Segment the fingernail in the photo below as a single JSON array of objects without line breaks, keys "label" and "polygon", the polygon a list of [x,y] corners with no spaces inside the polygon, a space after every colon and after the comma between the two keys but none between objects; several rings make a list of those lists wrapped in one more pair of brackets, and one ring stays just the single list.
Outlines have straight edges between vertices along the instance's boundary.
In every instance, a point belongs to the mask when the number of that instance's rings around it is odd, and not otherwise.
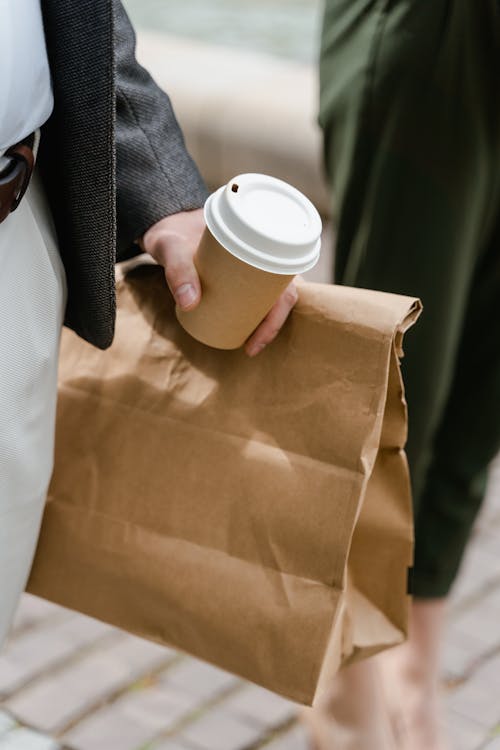
[{"label": "fingernail", "polygon": [[251,358],[259,353],[264,349],[266,345],[264,344],[254,343],[247,351],[247,353]]},{"label": "fingernail", "polygon": [[177,303],[181,308],[185,308],[190,306],[197,298],[197,294],[195,289],[192,284],[187,283],[182,285],[176,290],[175,294],[175,298]]}]

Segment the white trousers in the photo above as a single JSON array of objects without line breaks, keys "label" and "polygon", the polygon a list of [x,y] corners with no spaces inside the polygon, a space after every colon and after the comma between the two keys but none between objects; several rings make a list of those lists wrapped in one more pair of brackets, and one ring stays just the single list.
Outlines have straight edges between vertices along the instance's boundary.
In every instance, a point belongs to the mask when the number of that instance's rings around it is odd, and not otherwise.
[{"label": "white trousers", "polygon": [[49,210],[40,183],[35,175],[26,195],[17,210],[0,225],[0,647],[5,639],[31,567],[53,463],[54,433],[59,343],[66,297],[66,282]]}]

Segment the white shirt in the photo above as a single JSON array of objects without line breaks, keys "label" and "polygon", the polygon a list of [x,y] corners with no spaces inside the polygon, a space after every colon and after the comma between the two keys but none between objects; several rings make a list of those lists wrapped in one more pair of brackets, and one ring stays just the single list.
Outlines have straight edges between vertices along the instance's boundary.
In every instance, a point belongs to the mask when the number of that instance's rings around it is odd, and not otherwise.
[{"label": "white shirt", "polygon": [[40,0],[0,0],[0,156],[9,147],[39,128],[49,117],[53,108],[53,99],[49,66],[47,57],[40,4]]}]

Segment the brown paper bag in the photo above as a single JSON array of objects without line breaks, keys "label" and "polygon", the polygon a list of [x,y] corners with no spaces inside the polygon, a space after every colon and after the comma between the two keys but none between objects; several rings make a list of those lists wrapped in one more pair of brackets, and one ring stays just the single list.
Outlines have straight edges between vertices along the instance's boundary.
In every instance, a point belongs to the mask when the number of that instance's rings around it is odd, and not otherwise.
[{"label": "brown paper bag", "polygon": [[310,704],[341,663],[362,657],[403,640],[407,625],[407,571],[412,559],[412,530],[408,474],[404,451],[406,416],[398,359],[403,334],[421,311],[417,299],[319,284],[304,284],[296,309],[275,342],[253,360],[240,351],[216,351],[194,341],[179,327],[160,268],[142,265],[118,283],[118,315],[116,339],[111,349],[102,353],[66,331],[62,347],[55,469],[28,591],[159,642],[172,645],[298,701]]}]

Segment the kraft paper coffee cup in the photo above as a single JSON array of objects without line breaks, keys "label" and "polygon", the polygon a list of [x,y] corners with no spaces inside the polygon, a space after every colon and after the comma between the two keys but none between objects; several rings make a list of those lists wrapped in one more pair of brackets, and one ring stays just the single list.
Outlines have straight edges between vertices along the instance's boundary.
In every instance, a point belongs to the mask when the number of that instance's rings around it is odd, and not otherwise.
[{"label": "kraft paper coffee cup", "polygon": [[240,347],[264,318],[282,292],[296,275],[311,269],[319,259],[322,226],[320,216],[311,202],[299,191],[281,180],[261,174],[244,174],[236,177],[209,197],[205,203],[204,213],[207,226],[195,257],[195,264],[201,281],[202,297],[198,306],[189,312],[176,309],[177,318],[184,329],[199,341],[216,348],[233,349]]}]

